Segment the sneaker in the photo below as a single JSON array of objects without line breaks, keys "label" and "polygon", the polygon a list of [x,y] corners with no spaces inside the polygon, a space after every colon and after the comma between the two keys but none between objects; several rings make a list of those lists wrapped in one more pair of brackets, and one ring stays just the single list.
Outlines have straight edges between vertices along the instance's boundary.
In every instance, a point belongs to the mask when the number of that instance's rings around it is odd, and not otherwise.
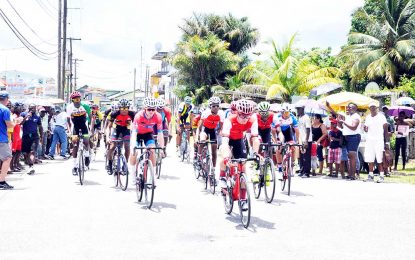
[{"label": "sneaker", "polygon": [[281,181],[283,180],[283,175],[282,171],[277,171],[276,176],[277,174],[277,179]]},{"label": "sneaker", "polygon": [[246,200],[241,200],[241,205],[242,211],[247,211],[248,209],[248,204]]},{"label": "sneaker", "polygon": [[49,160],[54,160],[54,156],[50,155],[45,155],[45,158]]},{"label": "sneaker", "polygon": [[65,160],[69,159],[69,157],[65,155],[61,155],[61,158]]},{"label": "sneaker", "polygon": [[369,177],[365,180],[363,181],[366,182],[373,182],[374,181],[374,177],[370,175],[367,176]]},{"label": "sneaker", "polygon": [[1,184],[0,185],[0,190],[9,190],[14,188],[14,187],[5,182]]},{"label": "sneaker", "polygon": [[90,161],[90,157],[88,156],[89,157],[85,157],[85,166],[88,167],[89,167]]},{"label": "sneaker", "polygon": [[28,172],[26,173],[29,175],[31,175],[35,173],[35,169],[34,171],[33,167],[30,167]]},{"label": "sneaker", "polygon": [[75,176],[79,175],[78,174],[78,168],[76,167],[75,166],[72,170],[72,174]]},{"label": "sneaker", "polygon": [[384,176],[380,176],[378,180],[377,179],[377,183],[383,183],[384,181]]},{"label": "sneaker", "polygon": [[256,173],[252,176],[251,181],[254,183],[259,183],[259,177],[258,173]]}]

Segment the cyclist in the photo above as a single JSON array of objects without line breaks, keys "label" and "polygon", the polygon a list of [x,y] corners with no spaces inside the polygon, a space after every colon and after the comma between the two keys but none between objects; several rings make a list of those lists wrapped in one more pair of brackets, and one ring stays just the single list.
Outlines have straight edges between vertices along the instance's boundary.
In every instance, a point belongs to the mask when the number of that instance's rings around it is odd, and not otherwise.
[{"label": "cyclist", "polygon": [[[133,134],[131,140],[131,145],[135,145],[139,146],[139,143],[142,141],[147,148],[155,147],[155,142],[153,138],[153,130],[155,125],[157,129],[157,141],[160,147],[164,147],[164,140],[162,130],[162,118],[160,114],[156,112],[157,102],[154,98],[146,97],[143,102],[143,109],[136,114],[134,118],[133,129]],[[154,150],[150,150],[150,159],[152,162],[154,169],[154,173],[156,170],[155,155]],[[131,165],[136,165],[136,153],[134,152],[130,157],[129,161]]]},{"label": "cyclist", "polygon": [[[198,129],[199,137],[200,141],[205,141],[209,135],[210,141],[217,141],[216,129],[219,124],[219,133],[223,125],[224,118],[224,114],[222,110],[219,110],[219,105],[221,101],[219,97],[214,96],[209,99],[208,103],[210,109],[207,109],[202,113]],[[212,153],[212,157],[213,167],[211,170],[212,174],[214,174],[216,165],[217,155],[217,143],[212,143],[211,147]],[[198,148],[198,154],[201,154],[202,147],[200,145]]]},{"label": "cyclist", "polygon": [[[176,126],[179,126],[176,131],[177,134],[176,139],[176,150],[178,151],[181,144],[181,137],[182,131],[186,130],[190,130],[190,125],[191,119],[190,115],[193,107],[193,105],[191,102],[191,98],[187,95],[184,100],[184,102],[180,103],[177,114],[177,119]],[[187,137],[189,142],[190,138],[190,133]]]},{"label": "cyclist", "polygon": [[108,128],[108,119],[111,113],[117,110],[118,110],[118,102],[114,101],[111,105],[112,106],[108,109],[104,111],[104,114],[102,122],[103,127],[104,139],[104,143],[107,144],[107,138],[106,140],[107,135],[106,132]]},{"label": "cyclist", "polygon": [[[256,116],[252,116],[254,110],[256,105],[254,102],[245,99],[241,99],[236,103],[237,113],[233,114],[224,121],[222,132],[222,144],[220,149],[223,156],[223,158],[220,162],[220,184],[222,189],[226,187],[226,178],[225,167],[232,155],[236,159],[243,158],[247,158],[247,154],[246,147],[244,143],[243,135],[247,130],[251,130],[251,136],[255,153],[257,154],[259,149],[258,130],[258,124]],[[245,199],[246,193],[241,195],[241,200]],[[246,203],[242,204],[243,209],[247,209]]]},{"label": "cyclist", "polygon": [[[118,110],[114,111],[109,115],[108,124],[108,128],[111,129],[111,139],[108,135],[108,140],[114,141],[122,138],[124,142],[125,156],[128,160],[130,152],[130,144],[129,146],[131,131],[131,125],[134,119],[135,112],[129,109],[130,105],[129,101],[125,99],[121,99],[118,103]],[[107,157],[108,161],[107,170],[109,174],[112,174],[113,156],[115,148],[115,143],[111,142],[108,150]]]},{"label": "cyclist", "polygon": [[235,114],[237,113],[236,106],[237,100],[236,102],[235,100],[231,102],[230,108],[225,111],[225,118],[228,118],[230,115]]},{"label": "cyclist", "polygon": [[[284,103],[281,109],[281,113],[277,115],[277,120],[275,124],[276,132],[278,134],[278,138],[281,143],[297,142],[301,145],[301,140],[299,137],[300,134],[299,129],[299,125],[296,117],[292,114],[288,104]],[[279,180],[282,180],[283,176],[282,175],[282,158],[281,149],[278,149],[277,154],[278,171],[277,175]],[[293,158],[293,163],[295,160]]]},{"label": "cyclist", "polygon": [[81,101],[81,93],[75,90],[70,97],[73,102],[67,106],[67,112],[70,117],[72,124],[72,142],[73,144],[72,155],[74,159],[74,164],[72,172],[74,176],[78,174],[78,165],[79,161],[77,160],[78,144],[79,140],[78,139],[79,132],[82,131],[83,139],[85,150],[84,154],[85,156],[85,166],[88,167],[90,162],[89,153],[89,131],[88,126],[90,122],[91,114],[90,107],[86,104]]},{"label": "cyclist", "polygon": [[[166,108],[165,100],[161,98],[160,98],[158,99],[157,100],[157,112],[161,115],[162,119],[162,124],[163,130],[162,130],[164,138],[164,144],[166,144],[168,143],[169,135],[169,126],[171,122],[171,112],[169,108],[167,106]],[[157,133],[157,131],[155,128],[155,133]],[[155,127],[156,129],[156,124]]]},{"label": "cyclist", "polygon": [[194,139],[193,138],[194,144],[194,159],[195,161],[197,157],[198,147],[197,143],[198,131],[199,124],[201,117],[201,109],[199,109],[196,107],[194,107],[191,112],[192,114],[192,120],[191,124],[192,132]]},{"label": "cyclist", "polygon": [[103,119],[103,115],[102,114],[99,110],[99,106],[96,104],[92,104],[90,105],[91,111],[91,130],[92,136],[96,134],[98,135],[97,147],[100,147],[101,133],[101,128]]}]

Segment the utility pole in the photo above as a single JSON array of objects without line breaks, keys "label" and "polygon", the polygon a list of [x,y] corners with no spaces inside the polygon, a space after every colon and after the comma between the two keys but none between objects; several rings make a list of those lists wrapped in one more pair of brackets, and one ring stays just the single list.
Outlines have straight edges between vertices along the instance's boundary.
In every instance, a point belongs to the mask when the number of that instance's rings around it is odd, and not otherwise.
[{"label": "utility pole", "polygon": [[66,66],[66,45],[67,17],[67,0],[63,0],[63,32],[62,39],[63,37],[62,48],[62,55],[63,53],[62,62],[62,72],[61,70],[62,75],[61,78],[62,82],[61,91],[61,95],[62,96],[58,97],[64,99],[65,86],[66,76],[65,78]]},{"label": "utility pole", "polygon": [[143,90],[143,56],[142,58],[143,54],[143,49],[141,44],[140,46],[140,90]]},{"label": "utility pole", "polygon": [[80,59],[76,59],[76,58],[72,61],[74,61],[74,87],[73,91],[77,90],[77,66],[79,61],[84,61]]},{"label": "utility pole", "polygon": [[68,61],[70,74],[69,72],[68,88],[67,95],[68,101],[70,93],[72,93],[73,89],[73,65],[72,67],[73,61],[73,54],[72,41],[75,40],[82,40],[79,38],[74,38],[70,37],[66,39],[68,39],[70,44],[69,43],[70,49],[68,53]]},{"label": "utility pole", "polygon": [[57,86],[58,94],[57,92],[58,98],[61,98],[61,76],[62,62],[61,47],[62,27],[62,0],[59,0],[58,3],[59,6],[58,11],[58,72],[56,86]]},{"label": "utility pole", "polygon": [[149,76],[149,67],[150,69],[149,65],[146,65],[146,71],[145,86],[145,96],[147,97],[149,95],[150,91]]},{"label": "utility pole", "polygon": [[136,68],[134,68],[134,78],[133,93],[133,108],[137,107],[136,106]]}]

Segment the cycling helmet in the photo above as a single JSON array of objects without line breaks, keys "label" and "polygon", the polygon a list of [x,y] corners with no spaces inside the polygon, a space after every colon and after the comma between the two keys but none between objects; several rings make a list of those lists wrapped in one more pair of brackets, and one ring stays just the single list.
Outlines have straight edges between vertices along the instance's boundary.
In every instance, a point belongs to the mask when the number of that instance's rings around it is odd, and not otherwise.
[{"label": "cycling helmet", "polygon": [[192,101],[191,97],[187,96],[184,98],[185,105],[186,104],[190,105]]},{"label": "cycling helmet", "polygon": [[215,105],[213,104],[219,105],[221,101],[219,97],[215,96],[212,96],[208,101],[209,106]]},{"label": "cycling helmet", "polygon": [[20,102],[16,102],[12,105],[15,107],[23,107],[24,105],[24,104]]},{"label": "cycling helmet", "polygon": [[290,106],[288,103],[283,103],[281,106],[282,113],[283,112],[287,111],[290,112],[291,111]]},{"label": "cycling helmet", "polygon": [[158,99],[157,100],[157,108],[161,109],[165,107],[166,103],[165,105],[165,100],[161,98],[160,98]]},{"label": "cycling helmet", "polygon": [[237,106],[236,107],[238,112],[244,114],[252,114],[255,108],[256,104],[254,102],[244,99],[242,99],[237,102]]},{"label": "cycling helmet", "polygon": [[70,98],[72,99],[77,98],[81,98],[81,93],[79,91],[75,91],[71,93]]},{"label": "cycling helmet", "polygon": [[231,104],[230,108],[232,109],[230,110],[236,110],[237,108],[237,101],[232,101]]},{"label": "cycling helmet", "polygon": [[118,106],[119,107],[130,107],[130,104],[128,100],[126,99],[121,99],[120,101],[119,99]]},{"label": "cycling helmet", "polygon": [[143,104],[144,108],[156,108],[157,104],[157,103],[156,99],[155,99],[151,97],[146,97],[144,100]]},{"label": "cycling helmet", "polygon": [[99,108],[100,107],[96,104],[91,104],[90,106],[92,110],[98,110]]},{"label": "cycling helmet", "polygon": [[264,102],[260,102],[258,105],[258,108],[259,112],[268,112],[270,109],[270,103],[265,101],[262,101]]},{"label": "cycling helmet", "polygon": [[112,111],[113,110],[117,110],[118,108],[118,103],[117,102],[113,102],[111,106]]}]

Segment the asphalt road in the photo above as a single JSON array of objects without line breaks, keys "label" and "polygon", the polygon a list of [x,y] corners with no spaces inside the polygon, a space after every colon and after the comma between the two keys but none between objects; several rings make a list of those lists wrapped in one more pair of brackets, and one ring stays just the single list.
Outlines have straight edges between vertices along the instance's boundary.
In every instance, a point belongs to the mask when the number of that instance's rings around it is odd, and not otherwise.
[{"label": "asphalt road", "polygon": [[36,174],[32,176],[21,174],[9,175],[8,182],[16,188],[10,191],[0,191],[0,259],[222,259],[234,257],[245,259],[265,258],[298,259],[415,259],[415,186],[411,185],[387,183],[382,184],[328,179],[324,177],[305,179],[294,177],[292,187],[292,196],[287,196],[285,192],[278,192],[272,205],[265,203],[263,197],[252,202],[252,221],[248,230],[242,227],[237,214],[226,215],[220,194],[212,195],[204,191],[202,182],[195,180],[192,167],[178,161],[171,149],[170,154],[163,162],[162,177],[157,183],[154,206],[150,211],[136,201],[135,188],[131,185],[126,192],[113,188],[113,179],[104,170],[103,154],[99,154],[97,160],[91,164],[91,170],[85,174],[86,183],[82,187],[71,173],[72,161],[48,161],[36,166]]}]

